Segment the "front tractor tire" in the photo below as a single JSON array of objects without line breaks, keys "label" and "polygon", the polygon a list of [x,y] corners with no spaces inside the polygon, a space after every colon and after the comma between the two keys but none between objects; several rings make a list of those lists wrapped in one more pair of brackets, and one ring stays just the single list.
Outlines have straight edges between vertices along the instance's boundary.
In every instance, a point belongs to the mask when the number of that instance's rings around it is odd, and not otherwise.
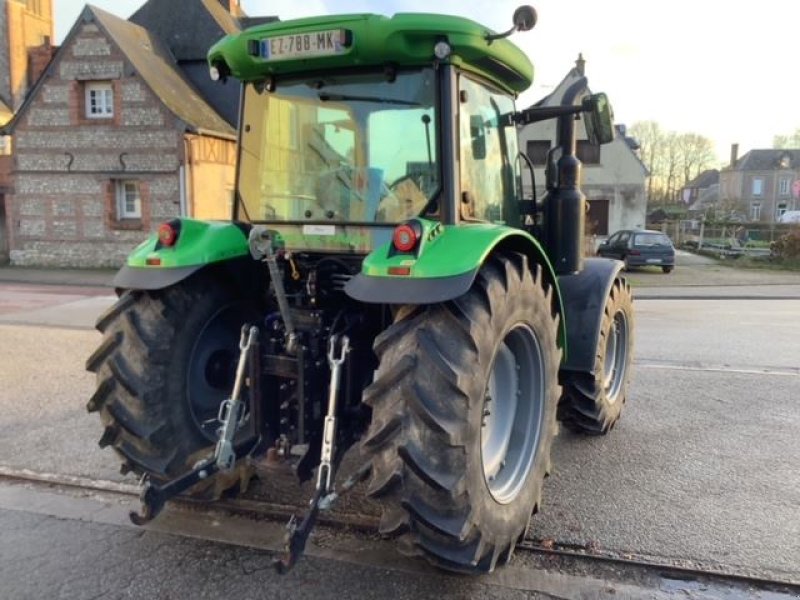
[{"label": "front tractor tire", "polygon": [[361,448],[370,457],[373,471],[367,494],[382,504],[381,535],[398,538],[399,549],[406,554],[421,555],[440,568],[467,573],[487,572],[510,559],[516,544],[525,535],[532,515],[540,506],[543,481],[549,469],[551,444],[556,431],[556,410],[559,396],[558,373],[561,352],[557,345],[558,318],[553,311],[552,290],[545,284],[540,265],[531,270],[524,255],[514,254],[490,258],[481,269],[470,291],[456,300],[431,306],[405,307],[398,312],[395,322],[377,338],[374,348],[380,362],[374,381],[365,391],[364,400],[373,410],[372,421]]},{"label": "front tractor tire", "polygon": [[614,283],[607,298],[602,317],[593,373],[565,372],[562,378],[564,393],[559,406],[559,418],[567,428],[575,432],[593,435],[603,435],[608,433],[618,421],[627,398],[631,374],[631,363],[633,352],[633,336],[634,318],[631,289],[624,279],[618,278]]},{"label": "front tractor tire", "polygon": [[[215,443],[219,405],[231,392],[238,353],[240,329],[246,318],[252,316],[247,306],[224,281],[204,272],[164,289],[154,291],[128,290],[98,319],[96,327],[104,335],[100,345],[87,361],[86,369],[97,374],[97,388],[87,405],[88,412],[98,412],[104,429],[98,445],[111,446],[123,459],[121,472],[148,476],[160,484],[184,474],[211,452]],[[249,472],[240,467],[224,475],[220,474],[193,487],[187,495],[212,501],[231,488],[244,488],[249,480]],[[239,441],[248,434],[242,429]]]}]

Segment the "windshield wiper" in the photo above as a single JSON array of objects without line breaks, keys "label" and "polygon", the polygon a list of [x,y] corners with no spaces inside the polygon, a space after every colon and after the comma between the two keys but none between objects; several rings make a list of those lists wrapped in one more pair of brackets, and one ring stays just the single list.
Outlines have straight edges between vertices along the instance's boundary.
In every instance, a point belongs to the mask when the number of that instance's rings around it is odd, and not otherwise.
[{"label": "windshield wiper", "polygon": [[421,106],[421,103],[405,100],[388,98],[350,95],[338,94],[321,93],[317,95],[322,102],[333,101],[352,101],[367,102],[411,106]]}]

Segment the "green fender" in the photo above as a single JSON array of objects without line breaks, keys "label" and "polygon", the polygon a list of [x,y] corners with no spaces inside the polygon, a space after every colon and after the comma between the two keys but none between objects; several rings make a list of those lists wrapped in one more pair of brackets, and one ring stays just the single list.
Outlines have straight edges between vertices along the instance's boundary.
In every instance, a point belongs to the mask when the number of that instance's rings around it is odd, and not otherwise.
[{"label": "green fender", "polygon": [[134,249],[127,259],[127,263],[116,275],[113,281],[113,287],[127,289],[144,289],[148,290],[161,289],[184,279],[205,266],[244,257],[249,255],[247,232],[247,226],[239,223],[206,221],[184,218],[168,222],[178,231],[177,240],[173,246],[167,248],[160,243],[157,233],[152,233],[150,237]]},{"label": "green fender", "polygon": [[525,231],[498,224],[464,224],[448,226],[422,219],[417,219],[422,226],[422,234],[415,253],[397,253],[390,242],[379,247],[364,259],[361,272],[348,282],[345,291],[352,298],[362,302],[388,304],[434,304],[459,297],[469,290],[481,266],[492,253],[507,251],[519,252],[527,255],[531,262],[542,265],[545,277],[555,293],[555,305],[560,315],[560,340],[563,348],[566,338],[563,307],[558,279],[546,254],[537,240]]}]

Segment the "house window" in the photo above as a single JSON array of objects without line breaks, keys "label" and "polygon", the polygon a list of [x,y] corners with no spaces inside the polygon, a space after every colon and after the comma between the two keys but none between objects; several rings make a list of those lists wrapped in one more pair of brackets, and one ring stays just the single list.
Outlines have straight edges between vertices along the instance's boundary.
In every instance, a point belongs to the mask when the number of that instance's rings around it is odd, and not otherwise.
[{"label": "house window", "polygon": [[779,195],[784,196],[788,196],[790,189],[790,178],[781,178],[779,181]]},{"label": "house window", "polygon": [[138,182],[134,181],[116,181],[116,194],[117,220],[136,220],[141,219],[141,196]]},{"label": "house window", "polygon": [[785,203],[780,203],[777,205],[776,216],[776,220],[780,219],[780,218],[783,214],[787,212],[788,208],[787,204]]},{"label": "house window", "polygon": [[750,221],[760,221],[761,217],[761,202],[752,202],[750,206]]},{"label": "house window", "polygon": [[752,196],[763,196],[763,184],[764,182],[763,178],[755,177],[752,181]]},{"label": "house window", "polygon": [[534,140],[529,142],[528,140],[526,148],[528,157],[534,165],[545,165],[546,163],[547,154],[551,146],[550,140]]},{"label": "house window", "polygon": [[104,82],[86,84],[85,91],[85,113],[87,118],[98,119],[103,119],[112,118],[114,114],[113,89],[111,83]]},{"label": "house window", "polygon": [[600,164],[600,146],[592,144],[587,140],[577,140],[576,154],[578,159],[584,164]]}]

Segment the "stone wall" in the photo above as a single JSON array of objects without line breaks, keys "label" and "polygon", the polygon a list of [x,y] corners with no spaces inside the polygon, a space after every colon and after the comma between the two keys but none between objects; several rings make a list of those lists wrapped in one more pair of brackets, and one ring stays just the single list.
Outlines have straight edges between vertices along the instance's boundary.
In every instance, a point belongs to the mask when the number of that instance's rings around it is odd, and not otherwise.
[{"label": "stone wall", "polygon": [[[180,167],[183,157],[183,127],[138,76],[114,42],[95,23],[83,23],[70,45],[59,50],[49,75],[31,102],[15,132],[15,153],[14,194],[9,203],[10,259],[14,265],[32,265],[92,267],[117,267],[123,263],[125,256],[161,222],[178,214],[180,205]],[[112,118],[95,119],[87,117],[85,85],[98,81],[111,83],[113,90],[114,114]],[[114,185],[121,181],[135,181],[141,192],[141,219],[122,219],[118,212]]]}]

